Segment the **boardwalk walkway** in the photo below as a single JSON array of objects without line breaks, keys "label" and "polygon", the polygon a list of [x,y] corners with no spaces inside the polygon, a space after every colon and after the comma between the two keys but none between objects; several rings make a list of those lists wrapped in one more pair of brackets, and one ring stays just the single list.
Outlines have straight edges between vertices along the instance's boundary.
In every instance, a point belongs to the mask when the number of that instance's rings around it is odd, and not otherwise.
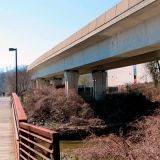
[{"label": "boardwalk walkway", "polygon": [[0,160],[15,160],[14,145],[13,135],[12,124],[12,114],[10,104],[10,98],[8,97],[0,97]]}]

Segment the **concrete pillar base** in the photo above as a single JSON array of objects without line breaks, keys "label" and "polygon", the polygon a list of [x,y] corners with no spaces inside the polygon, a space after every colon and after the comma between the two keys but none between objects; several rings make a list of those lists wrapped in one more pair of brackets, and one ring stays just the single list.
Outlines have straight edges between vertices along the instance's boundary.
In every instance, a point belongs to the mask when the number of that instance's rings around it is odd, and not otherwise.
[{"label": "concrete pillar base", "polygon": [[45,86],[49,86],[50,85],[50,81],[49,80],[45,80],[44,84]]},{"label": "concrete pillar base", "polygon": [[101,100],[105,99],[106,95],[106,86],[107,88],[106,84],[106,80],[107,74],[105,71],[95,71],[92,73],[93,81],[93,97],[97,100]]},{"label": "concrete pillar base", "polygon": [[75,90],[77,94],[78,92],[78,79],[79,75],[78,71],[66,71],[64,72],[65,82],[65,89],[68,94],[68,90]]},{"label": "concrete pillar base", "polygon": [[36,80],[31,80],[31,88],[36,88]]},{"label": "concrete pillar base", "polygon": [[41,79],[43,78],[39,79],[36,79],[36,86],[37,90],[40,86],[46,85],[46,83],[45,79]]},{"label": "concrete pillar base", "polygon": [[62,78],[55,78],[52,80],[50,80],[50,84],[55,85],[53,86],[62,85]]},{"label": "concrete pillar base", "polygon": [[62,78],[58,78],[54,80],[54,85],[62,85]]}]

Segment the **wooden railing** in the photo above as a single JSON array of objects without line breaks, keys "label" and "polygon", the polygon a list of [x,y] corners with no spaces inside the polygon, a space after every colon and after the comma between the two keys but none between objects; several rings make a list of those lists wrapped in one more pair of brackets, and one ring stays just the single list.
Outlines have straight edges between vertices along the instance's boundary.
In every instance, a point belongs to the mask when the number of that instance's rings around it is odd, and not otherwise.
[{"label": "wooden railing", "polygon": [[12,95],[12,101],[13,121],[14,141],[15,142],[16,160],[60,160],[59,140],[59,136],[58,133],[53,131],[36,126],[27,123],[27,118],[24,111],[22,106],[18,97],[14,92]]}]

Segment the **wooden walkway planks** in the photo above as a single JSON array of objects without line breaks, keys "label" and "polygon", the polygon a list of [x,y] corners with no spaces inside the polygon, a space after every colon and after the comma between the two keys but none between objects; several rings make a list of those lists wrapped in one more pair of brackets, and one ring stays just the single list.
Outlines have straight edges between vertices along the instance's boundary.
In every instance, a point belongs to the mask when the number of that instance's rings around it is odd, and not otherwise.
[{"label": "wooden walkway planks", "polygon": [[10,98],[8,97],[0,97],[0,160],[15,160],[14,142],[13,136],[12,123],[12,115],[10,103]]}]

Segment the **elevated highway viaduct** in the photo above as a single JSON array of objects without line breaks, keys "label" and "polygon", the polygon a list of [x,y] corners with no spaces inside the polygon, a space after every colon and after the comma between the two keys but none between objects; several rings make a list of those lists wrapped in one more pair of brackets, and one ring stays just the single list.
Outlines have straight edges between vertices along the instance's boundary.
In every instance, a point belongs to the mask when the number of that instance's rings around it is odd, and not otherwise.
[{"label": "elevated highway viaduct", "polygon": [[57,84],[62,82],[59,78],[65,77],[65,86],[66,90],[73,89],[77,90],[78,84],[78,77],[80,74],[91,73],[94,81],[94,96],[96,100],[103,98],[105,94],[106,88],[106,80],[107,74],[106,70],[140,63],[147,62],[154,60],[160,59],[160,0],[123,0],[112,8],[78,31],[62,42],[45,53],[28,66],[28,70],[32,70],[34,74],[31,79],[39,85],[46,83],[45,80],[50,80]]}]

